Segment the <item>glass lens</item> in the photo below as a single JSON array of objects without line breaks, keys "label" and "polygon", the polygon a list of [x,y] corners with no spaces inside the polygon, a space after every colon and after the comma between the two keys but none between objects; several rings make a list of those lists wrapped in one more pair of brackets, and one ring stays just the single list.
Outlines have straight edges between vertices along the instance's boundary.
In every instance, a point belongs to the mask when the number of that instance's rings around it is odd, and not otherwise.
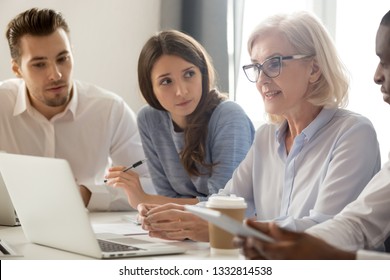
[{"label": "glass lens", "polygon": [[262,69],[267,76],[271,78],[277,77],[280,73],[281,65],[281,57],[274,57],[267,60],[263,63],[263,69]]},{"label": "glass lens", "polygon": [[252,82],[256,82],[258,77],[258,67],[257,69],[256,65],[246,65],[248,66],[244,66],[244,71],[249,81],[250,80]]}]

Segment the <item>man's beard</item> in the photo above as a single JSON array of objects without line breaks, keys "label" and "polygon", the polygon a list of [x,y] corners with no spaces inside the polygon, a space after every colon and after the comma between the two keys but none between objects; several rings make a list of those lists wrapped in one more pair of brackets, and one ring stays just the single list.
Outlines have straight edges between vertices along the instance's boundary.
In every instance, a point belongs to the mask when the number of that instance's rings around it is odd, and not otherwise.
[{"label": "man's beard", "polygon": [[68,102],[69,98],[69,94],[65,96],[62,96],[48,100],[45,100],[45,104],[48,106],[53,107],[57,107],[62,106]]}]

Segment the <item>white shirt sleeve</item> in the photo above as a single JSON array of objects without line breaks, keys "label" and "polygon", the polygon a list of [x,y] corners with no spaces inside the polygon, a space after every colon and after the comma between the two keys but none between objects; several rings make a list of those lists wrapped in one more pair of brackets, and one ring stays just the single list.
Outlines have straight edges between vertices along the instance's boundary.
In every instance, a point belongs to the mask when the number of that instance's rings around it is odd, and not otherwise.
[{"label": "white shirt sleeve", "polygon": [[348,205],[337,215],[332,219],[308,229],[307,232],[318,237],[339,248],[347,250],[370,249],[377,249],[383,246],[384,241],[390,232],[390,225],[389,221],[390,205],[389,201],[390,193],[390,160],[383,167],[374,177],[369,183],[357,199]]},{"label": "white shirt sleeve", "polygon": [[359,260],[390,260],[390,254],[388,253],[372,251],[363,250],[359,250],[358,252],[357,250],[356,259]]},{"label": "white shirt sleeve", "polygon": [[[112,134],[107,136],[111,139],[110,148],[110,156],[113,166],[118,165],[123,165],[127,166],[145,158],[137,126],[135,113],[122,101],[116,104],[113,108],[111,114],[111,119],[108,120],[108,124],[115,128],[111,130]],[[88,210],[99,211],[105,211],[132,210],[132,207],[129,205],[126,193],[120,188],[114,188],[101,184],[96,185],[88,185],[86,186],[92,193],[90,201],[88,205]],[[155,193],[148,170],[146,163],[133,170],[139,173],[141,185],[146,193]]]}]

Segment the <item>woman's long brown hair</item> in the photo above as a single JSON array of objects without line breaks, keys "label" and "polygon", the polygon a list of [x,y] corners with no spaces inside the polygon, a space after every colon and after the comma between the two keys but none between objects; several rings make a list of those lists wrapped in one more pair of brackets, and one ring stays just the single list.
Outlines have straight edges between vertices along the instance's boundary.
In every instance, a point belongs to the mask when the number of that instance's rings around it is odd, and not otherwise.
[{"label": "woman's long brown hair", "polygon": [[200,69],[202,76],[202,95],[198,105],[194,112],[186,117],[187,125],[184,131],[184,147],[180,154],[182,164],[189,175],[194,176],[204,175],[197,166],[198,165],[205,167],[211,175],[212,167],[218,163],[207,163],[205,159],[206,155],[206,143],[209,121],[214,109],[227,97],[215,90],[215,71],[208,54],[200,44],[195,39],[188,35],[178,31],[172,30],[160,32],[148,40],[141,51],[138,62],[138,77],[140,89],[143,96],[149,105],[158,110],[166,111],[159,102],[154,93],[151,78],[151,71],[157,59],[163,55],[174,55],[180,57],[196,66]]}]

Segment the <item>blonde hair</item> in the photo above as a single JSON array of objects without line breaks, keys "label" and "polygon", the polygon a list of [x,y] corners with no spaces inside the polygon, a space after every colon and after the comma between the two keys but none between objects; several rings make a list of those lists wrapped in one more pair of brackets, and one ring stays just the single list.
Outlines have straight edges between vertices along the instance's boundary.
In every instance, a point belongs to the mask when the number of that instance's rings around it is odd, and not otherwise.
[{"label": "blonde hair", "polygon": [[[321,70],[321,76],[315,83],[311,85],[311,91],[306,100],[316,106],[323,106],[328,108],[341,107],[345,107],[348,102],[349,78],[347,71],[340,59],[338,55],[332,39],[323,25],[315,16],[307,12],[297,12],[289,15],[283,14],[274,15],[268,18],[257,26],[251,34],[247,45],[249,54],[251,54],[254,43],[269,32],[279,32],[286,36],[288,40],[296,50],[297,54],[310,55],[314,55]],[[284,120],[281,116],[268,114],[268,118],[273,122],[279,123]]]}]

